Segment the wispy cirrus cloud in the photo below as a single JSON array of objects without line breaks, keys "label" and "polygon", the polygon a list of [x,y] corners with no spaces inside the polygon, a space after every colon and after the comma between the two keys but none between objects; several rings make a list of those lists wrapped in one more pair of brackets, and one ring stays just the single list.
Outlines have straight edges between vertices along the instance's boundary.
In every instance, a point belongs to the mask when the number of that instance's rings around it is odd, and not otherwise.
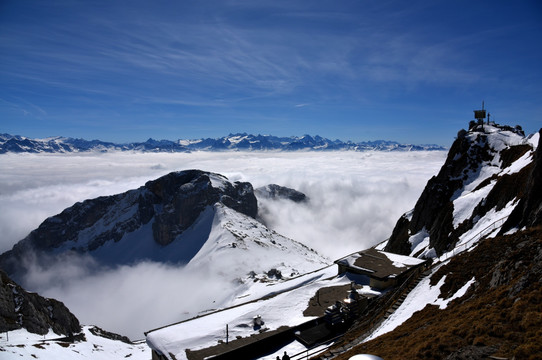
[{"label": "wispy cirrus cloud", "polygon": [[[387,59],[390,52],[382,52],[382,39],[372,34],[377,33],[385,37],[393,36],[382,23],[372,29],[354,26],[357,17],[344,11],[326,12],[326,8],[311,12],[294,5],[290,6],[284,4],[265,17],[264,22],[245,22],[250,12],[242,8],[238,17],[230,17],[231,11],[227,6],[211,10],[207,16],[193,19],[183,16],[178,19],[169,17],[159,18],[156,9],[149,8],[150,14],[140,14],[135,18],[120,15],[120,10],[114,7],[110,14],[100,12],[92,7],[87,7],[88,17],[75,13],[73,17],[68,16],[44,29],[36,25],[5,34],[13,40],[7,42],[10,53],[27,55],[21,58],[11,59],[19,65],[14,75],[70,90],[108,93],[114,97],[127,96],[145,97],[146,89],[151,88],[153,93],[175,91],[188,98],[206,95],[239,98],[249,98],[290,94],[296,87],[317,84],[334,86],[326,78],[332,77],[344,85],[353,80],[352,87],[359,85],[358,80],[379,79],[383,77],[364,77],[356,63],[371,63],[371,57],[381,53]],[[332,27],[347,22],[350,32],[329,33],[322,23]],[[397,63],[388,61],[387,68],[396,68]],[[178,11],[192,12],[196,10],[182,7]],[[362,47],[355,60],[350,56]],[[403,46],[412,48],[416,45],[411,42]]]},{"label": "wispy cirrus cloud", "polygon": [[[350,131],[352,122],[372,127],[376,118],[392,127],[397,125],[397,112],[405,109],[404,104],[416,110],[408,114],[408,122],[419,125],[431,117],[422,111],[431,105],[430,114],[439,109],[438,103],[457,108],[469,107],[464,112],[454,111],[456,118],[470,111],[470,100],[488,93],[497,94],[500,103],[512,103],[507,88],[532,103],[539,93],[540,73],[536,67],[541,51],[530,38],[539,28],[526,5],[496,5],[491,17],[483,5],[464,2],[460,5],[417,1],[406,3],[391,0],[380,2],[341,2],[257,1],[172,2],[164,6],[144,1],[133,1],[129,6],[116,2],[48,2],[30,3],[8,2],[2,23],[0,49],[0,74],[3,82],[0,97],[18,96],[44,110],[50,123],[60,130],[70,120],[84,118],[103,131],[113,125],[127,133],[136,133],[122,124],[152,121],[191,127],[195,117],[206,127],[223,128],[223,133],[230,131],[216,119],[222,117],[237,125],[235,119],[252,117],[260,123],[257,132],[266,132],[286,119],[301,128],[318,127],[314,132],[330,137],[339,137],[330,120]],[[13,128],[19,128],[18,116],[26,116],[9,105],[1,108]],[[304,118],[292,104],[318,104],[318,111],[307,111]],[[28,122],[35,112],[29,111],[23,123],[39,127],[38,119]],[[509,22],[506,14],[519,15]],[[263,113],[271,121],[259,121]],[[298,128],[290,133],[307,131]],[[445,121],[439,128],[449,126]]]}]

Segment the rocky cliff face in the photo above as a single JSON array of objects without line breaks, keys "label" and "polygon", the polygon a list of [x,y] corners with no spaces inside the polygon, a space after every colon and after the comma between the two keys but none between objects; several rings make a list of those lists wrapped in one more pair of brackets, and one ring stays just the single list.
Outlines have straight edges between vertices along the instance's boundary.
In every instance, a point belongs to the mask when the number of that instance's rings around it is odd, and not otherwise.
[{"label": "rocky cliff face", "polygon": [[254,218],[257,214],[257,201],[250,183],[237,182],[233,184],[221,175],[208,173],[197,170],[193,170],[177,173],[171,173],[157,180],[148,182],[145,186],[153,195],[155,201],[161,205],[162,211],[153,211],[156,206],[147,206],[148,216],[152,213],[155,217],[153,228],[154,241],[162,245],[166,245],[170,243],[181,233],[193,223],[205,207],[220,202],[230,208]]},{"label": "rocky cliff face", "polygon": [[50,328],[57,334],[69,336],[81,332],[81,327],[78,320],[66,307],[63,303],[54,299],[45,298],[35,293],[31,293],[26,291],[7,276],[4,272],[0,270],[0,332],[4,332],[23,328],[30,332],[42,335],[47,334]]},{"label": "rocky cliff face", "polygon": [[[534,227],[532,226],[542,225],[542,141],[541,139],[533,156],[533,161],[530,167],[533,169],[529,173],[524,182],[523,196],[503,227],[503,232],[513,228]],[[517,183],[512,186],[520,187],[522,183]],[[539,136],[542,140],[542,128],[539,133]]]},{"label": "rocky cliff face", "polygon": [[522,225],[521,219],[529,219],[524,212],[536,212],[530,224],[540,220],[540,186],[542,166],[539,145],[535,155],[535,150],[538,140],[525,138],[521,129],[492,124],[474,126],[468,132],[464,130],[460,131],[448,154],[445,163],[437,175],[429,180],[413,211],[402,216],[398,221],[386,247],[386,251],[419,256],[433,256],[440,255],[450,250],[459,243],[467,240],[468,235],[499,218],[506,218],[515,207],[525,209],[521,215],[510,216],[508,229]]},{"label": "rocky cliff face", "polygon": [[37,253],[57,254],[62,252],[73,251],[80,253],[92,252],[99,249],[107,243],[120,241],[123,237],[148,225],[153,241],[162,246],[168,245],[193,224],[206,207],[219,203],[253,218],[257,216],[257,202],[251,184],[240,182],[233,183],[220,175],[198,170],[189,170],[171,173],[160,178],[146,183],[143,187],[120,194],[88,200],[76,204],[57,215],[46,219],[39,227],[18,243],[9,251],[0,256],[0,267],[11,274],[21,267],[22,259],[30,254]]}]

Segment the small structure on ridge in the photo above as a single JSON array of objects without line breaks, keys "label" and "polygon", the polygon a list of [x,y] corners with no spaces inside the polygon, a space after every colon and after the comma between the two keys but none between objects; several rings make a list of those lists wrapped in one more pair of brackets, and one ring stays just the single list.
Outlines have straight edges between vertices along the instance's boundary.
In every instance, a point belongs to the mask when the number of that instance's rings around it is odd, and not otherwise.
[{"label": "small structure on ridge", "polygon": [[350,273],[370,276],[370,287],[377,289],[382,290],[392,286],[400,285],[411,274],[416,270],[425,269],[425,265],[430,265],[430,260],[426,260],[408,256],[400,255],[370,248],[366,250],[353,254],[335,261],[339,268],[338,270],[339,274]]}]

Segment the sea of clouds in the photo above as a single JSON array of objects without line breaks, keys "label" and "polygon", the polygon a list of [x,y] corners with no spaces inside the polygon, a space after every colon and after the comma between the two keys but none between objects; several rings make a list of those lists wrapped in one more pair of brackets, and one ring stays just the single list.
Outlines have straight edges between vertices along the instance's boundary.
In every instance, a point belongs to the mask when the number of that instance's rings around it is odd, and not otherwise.
[{"label": "sea of clouds", "polygon": [[[299,190],[311,198],[307,204],[259,199],[265,224],[280,233],[303,243],[332,259],[372,246],[389,237],[399,216],[412,208],[430,177],[436,174],[445,160],[446,152],[221,152],[167,153],[124,153],[93,154],[7,154],[0,157],[0,252],[7,251],[45,219],[82,200],[122,192],[142,186],[146,182],[172,171],[198,169],[220,173],[235,181],[250,181],[255,188],[273,183]],[[135,339],[143,337],[143,331],[197,314],[211,306],[226,284],[214,279],[200,279],[198,275],[170,265],[146,262],[113,268],[97,268],[90,258],[83,256],[68,258],[48,269],[36,267],[22,282],[28,289],[63,301],[84,324],[95,324]],[[196,286],[203,280],[206,286]]]}]

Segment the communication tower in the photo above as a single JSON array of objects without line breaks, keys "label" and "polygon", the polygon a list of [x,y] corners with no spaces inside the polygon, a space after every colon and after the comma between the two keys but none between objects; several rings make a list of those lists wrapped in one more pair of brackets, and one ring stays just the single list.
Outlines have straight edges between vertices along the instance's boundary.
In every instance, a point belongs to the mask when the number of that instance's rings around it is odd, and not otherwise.
[{"label": "communication tower", "polygon": [[486,117],[486,111],[484,108],[484,101],[482,101],[482,109],[480,110],[474,110],[474,116],[477,121],[478,124],[481,125],[483,124],[484,120]]}]

